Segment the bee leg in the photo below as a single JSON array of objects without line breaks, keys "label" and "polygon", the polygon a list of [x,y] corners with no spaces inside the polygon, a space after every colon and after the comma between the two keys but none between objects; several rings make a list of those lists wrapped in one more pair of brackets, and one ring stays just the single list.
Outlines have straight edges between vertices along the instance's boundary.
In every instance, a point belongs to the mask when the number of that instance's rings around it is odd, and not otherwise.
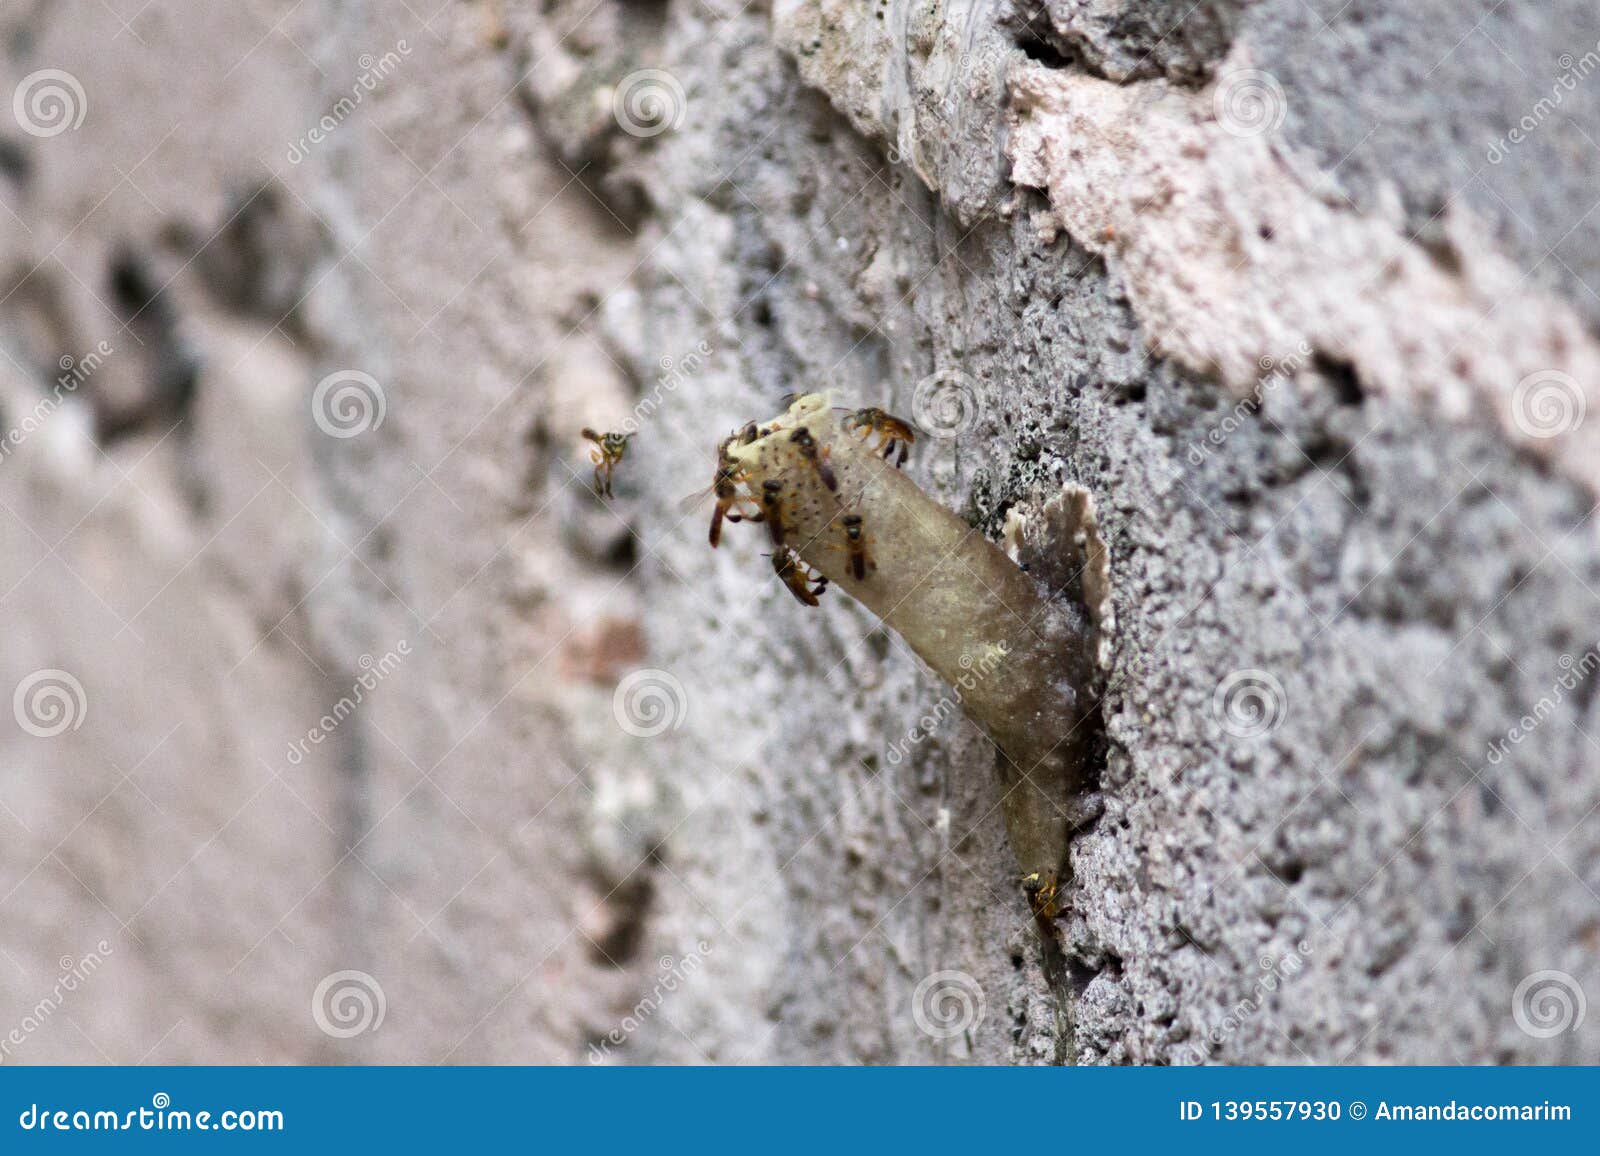
[{"label": "bee leg", "polygon": [[898,455],[896,461],[897,468],[903,466],[908,456],[908,444],[902,441],[899,445]]}]

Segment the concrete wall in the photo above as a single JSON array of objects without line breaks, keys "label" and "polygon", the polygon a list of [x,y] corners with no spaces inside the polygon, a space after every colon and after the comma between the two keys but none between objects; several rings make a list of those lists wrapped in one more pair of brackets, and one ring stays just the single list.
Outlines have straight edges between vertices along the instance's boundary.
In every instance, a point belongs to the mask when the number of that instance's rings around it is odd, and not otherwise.
[{"label": "concrete wall", "polygon": [[[210,4],[24,0],[1,18],[0,205],[1,687],[14,701],[0,733],[0,1059],[4,1062],[1197,1062],[1597,1062],[1600,1036],[1583,994],[1600,994],[1600,557],[1592,514],[1600,478],[1600,15],[1584,1],[1310,0],[665,3],[641,0]],[[921,422],[909,473],[991,537],[1073,485],[1091,496],[1112,579],[1099,738],[1059,918],[1037,925],[1018,886],[992,747],[909,650],[836,591],[811,611],[789,600],[740,526],[714,554],[680,498],[709,482],[719,437],[819,386]],[[608,506],[593,499],[582,427],[639,426]]]}]

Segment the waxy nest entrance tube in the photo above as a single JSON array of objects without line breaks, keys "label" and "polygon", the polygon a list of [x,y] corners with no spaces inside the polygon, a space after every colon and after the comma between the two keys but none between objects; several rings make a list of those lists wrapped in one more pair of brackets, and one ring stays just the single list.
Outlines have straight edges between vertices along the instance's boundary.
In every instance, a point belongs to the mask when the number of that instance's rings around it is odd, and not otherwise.
[{"label": "waxy nest entrance tube", "polygon": [[[1009,835],[1037,909],[1053,913],[1051,901],[1065,858],[1075,795],[1085,784],[1090,732],[1091,637],[1087,617],[1077,604],[1051,595],[998,548],[875,452],[872,438],[844,427],[826,395],[800,396],[782,416],[757,428],[755,439],[726,449],[751,496],[777,482],[782,540],[808,565],[874,612],[944,680],[960,688],[963,708],[999,747],[1004,812]],[[862,578],[855,577],[848,515],[859,516],[858,533],[869,560]]]}]

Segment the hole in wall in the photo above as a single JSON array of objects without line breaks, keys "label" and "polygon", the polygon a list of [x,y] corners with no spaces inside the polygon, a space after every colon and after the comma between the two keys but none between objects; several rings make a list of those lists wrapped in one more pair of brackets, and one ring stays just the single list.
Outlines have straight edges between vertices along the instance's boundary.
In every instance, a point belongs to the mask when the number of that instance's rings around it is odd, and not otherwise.
[{"label": "hole in wall", "polygon": [[1313,365],[1328,383],[1339,403],[1348,406],[1359,406],[1365,401],[1365,393],[1352,363],[1320,352],[1313,357]]}]

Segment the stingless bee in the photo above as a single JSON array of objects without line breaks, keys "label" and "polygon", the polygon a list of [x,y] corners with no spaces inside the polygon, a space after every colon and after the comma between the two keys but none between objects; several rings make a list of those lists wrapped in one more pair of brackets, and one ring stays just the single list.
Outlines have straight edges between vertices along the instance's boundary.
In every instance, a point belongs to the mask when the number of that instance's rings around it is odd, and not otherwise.
[{"label": "stingless bee", "polygon": [[712,514],[708,538],[710,546],[715,550],[720,542],[723,519],[732,522],[748,521],[759,522],[765,519],[760,511],[750,512],[739,508],[739,503],[754,501],[747,494],[741,493],[740,486],[744,478],[743,468],[728,453],[729,446],[741,439],[747,444],[753,440],[754,422],[741,431],[727,437],[718,445],[718,463],[712,485],[688,496],[680,504],[681,509],[688,510],[708,495],[715,495],[716,504]]},{"label": "stingless bee", "polygon": [[796,445],[801,455],[807,459],[817,471],[819,477],[830,491],[838,491],[837,478],[828,460],[829,452],[827,448],[819,446],[807,428],[801,426],[790,435],[790,441]]},{"label": "stingless bee", "polygon": [[1020,879],[1021,884],[1035,916],[1048,919],[1053,918],[1061,912],[1058,894],[1058,881],[1053,872],[1046,873],[1034,872]]},{"label": "stingless bee", "polygon": [[876,436],[881,439],[874,448],[886,461],[893,459],[896,466],[902,466],[908,454],[908,446],[916,440],[915,432],[909,423],[878,407],[869,407],[852,411],[841,423],[845,429],[859,433],[864,437]]},{"label": "stingless bee", "polygon": [[595,444],[595,448],[590,452],[590,459],[594,466],[594,483],[597,494],[606,498],[612,497],[612,474],[615,467],[624,457],[629,441],[634,434],[609,432],[602,434],[588,427],[581,429],[581,436]]},{"label": "stingless bee", "polygon": [[[876,569],[876,565],[869,556],[867,548],[871,540],[864,534],[863,519],[859,514],[852,513],[842,516],[841,523],[845,537],[844,548],[849,556],[851,574],[857,581],[864,579],[868,569]],[[838,549],[837,544],[828,548]]]},{"label": "stingless bee", "polygon": [[811,571],[791,547],[779,546],[770,556],[774,571],[797,600],[807,606],[818,606],[820,597],[827,589],[827,578]]},{"label": "stingless bee", "polygon": [[782,483],[775,479],[769,479],[762,484],[760,498],[763,517],[767,524],[771,538],[775,546],[785,548],[785,529],[781,497]]}]

